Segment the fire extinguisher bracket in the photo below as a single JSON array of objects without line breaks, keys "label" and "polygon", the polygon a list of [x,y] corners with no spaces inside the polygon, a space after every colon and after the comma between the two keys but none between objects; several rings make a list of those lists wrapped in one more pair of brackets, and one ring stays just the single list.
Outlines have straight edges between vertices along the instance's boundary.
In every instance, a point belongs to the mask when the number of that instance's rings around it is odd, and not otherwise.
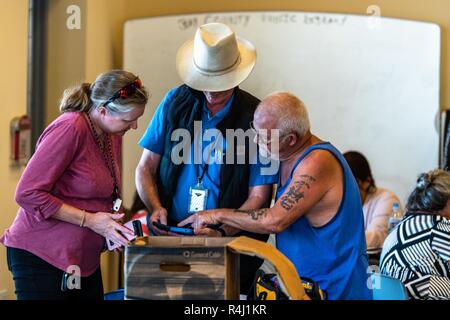
[{"label": "fire extinguisher bracket", "polygon": [[10,158],[13,165],[25,165],[28,161],[30,157],[31,149],[31,119],[26,115],[13,118],[10,123],[10,145],[11,143]]}]

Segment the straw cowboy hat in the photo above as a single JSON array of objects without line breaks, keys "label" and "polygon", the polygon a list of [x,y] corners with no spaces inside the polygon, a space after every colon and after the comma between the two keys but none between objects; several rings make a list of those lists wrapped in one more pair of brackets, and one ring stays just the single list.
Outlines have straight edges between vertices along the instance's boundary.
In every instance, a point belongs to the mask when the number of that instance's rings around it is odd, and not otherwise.
[{"label": "straw cowboy hat", "polygon": [[201,91],[224,91],[236,87],[248,77],[254,67],[256,60],[256,49],[250,42],[242,38],[236,36],[234,32],[226,25],[221,23],[209,23],[201,26],[196,31],[195,38],[184,43],[178,51],[176,59],[176,65],[178,73],[183,82],[192,88]]}]

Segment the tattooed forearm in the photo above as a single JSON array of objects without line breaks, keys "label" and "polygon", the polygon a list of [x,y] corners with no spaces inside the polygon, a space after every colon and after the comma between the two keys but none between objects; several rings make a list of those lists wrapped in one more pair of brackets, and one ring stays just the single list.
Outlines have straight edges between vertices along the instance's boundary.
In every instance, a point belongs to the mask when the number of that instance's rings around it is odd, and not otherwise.
[{"label": "tattooed forearm", "polygon": [[280,203],[283,208],[288,211],[292,209],[300,200],[304,198],[304,193],[303,191],[305,187],[309,189],[311,184],[317,180],[313,177],[308,175],[301,175],[299,180],[293,182],[293,186],[291,186],[289,190],[280,198]]},{"label": "tattooed forearm", "polygon": [[261,217],[264,216],[264,218],[267,214],[268,208],[263,208],[265,209],[253,210],[242,210],[236,209],[235,212],[239,212],[241,213],[248,214],[253,220],[257,220]]}]

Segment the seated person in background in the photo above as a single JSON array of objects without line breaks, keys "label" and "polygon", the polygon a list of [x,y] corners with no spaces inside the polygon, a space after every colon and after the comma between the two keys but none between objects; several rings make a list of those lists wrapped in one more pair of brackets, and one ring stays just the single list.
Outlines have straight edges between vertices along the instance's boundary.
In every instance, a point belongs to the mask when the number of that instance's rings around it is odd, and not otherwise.
[{"label": "seated person in background", "polygon": [[420,175],[417,181],[416,187],[410,195],[406,206],[407,210],[405,217],[389,235],[384,242],[380,265],[381,273],[402,280],[412,299],[450,299],[450,181],[450,173],[443,170],[437,169]]},{"label": "seated person in background", "polygon": [[361,153],[354,151],[350,151],[343,154],[350,167],[357,181],[363,206],[366,243],[368,250],[373,249],[381,248],[388,233],[388,221],[392,211],[394,203],[398,204],[401,211],[400,201],[397,196],[389,190],[376,187],[368,161]]}]

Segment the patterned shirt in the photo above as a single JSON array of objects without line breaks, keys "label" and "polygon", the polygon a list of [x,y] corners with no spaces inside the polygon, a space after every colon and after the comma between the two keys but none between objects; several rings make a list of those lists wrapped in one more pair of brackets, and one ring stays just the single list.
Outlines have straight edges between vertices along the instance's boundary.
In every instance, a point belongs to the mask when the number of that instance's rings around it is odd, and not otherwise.
[{"label": "patterned shirt", "polygon": [[450,220],[438,215],[408,212],[403,219],[392,231],[385,240],[381,257],[380,267],[383,274],[396,278],[402,281],[412,299],[450,299]]}]

